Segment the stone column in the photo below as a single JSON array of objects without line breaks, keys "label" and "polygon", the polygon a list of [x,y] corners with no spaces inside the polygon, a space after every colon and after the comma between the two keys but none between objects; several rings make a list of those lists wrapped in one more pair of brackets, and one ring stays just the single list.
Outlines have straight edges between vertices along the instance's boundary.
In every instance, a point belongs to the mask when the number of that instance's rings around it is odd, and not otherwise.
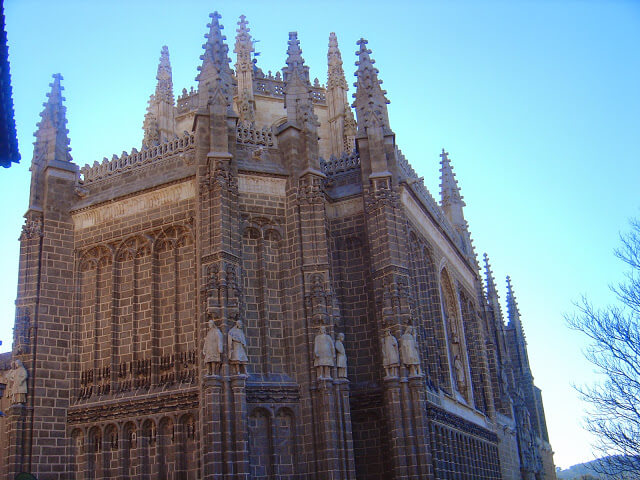
[{"label": "stone column", "polygon": [[320,454],[318,473],[320,477],[328,480],[332,480],[341,478],[340,474],[338,432],[335,412],[336,408],[335,394],[332,379],[317,379],[317,387],[315,393],[316,416],[314,420],[316,424],[317,434],[317,442],[316,447]]},{"label": "stone column", "polygon": [[233,435],[234,445],[236,474],[233,478],[240,480],[248,480],[250,473],[249,465],[248,444],[247,406],[246,399],[246,383],[247,375],[243,374],[231,376],[230,382],[233,400]]},{"label": "stone column", "polygon": [[25,442],[27,415],[29,410],[24,404],[13,404],[8,411],[8,430],[8,438],[3,441],[6,450],[7,466],[7,479],[12,479],[23,470],[22,466],[24,461],[25,453]]},{"label": "stone column", "polygon": [[341,469],[344,473],[343,479],[355,479],[355,463],[353,451],[353,443],[350,410],[350,397],[349,380],[340,378],[334,381],[337,399],[338,417],[338,447],[340,455],[340,459]]},{"label": "stone column", "polygon": [[384,395],[390,441],[390,447],[395,480],[405,479],[409,478],[408,474],[406,454],[405,435],[403,426],[402,409],[402,398],[400,388],[400,379],[397,377],[386,377],[384,380]]},{"label": "stone column", "polygon": [[431,454],[423,440],[429,438],[428,431],[427,421],[424,409],[420,407],[426,403],[424,381],[422,377],[411,377],[408,379],[409,395],[412,407],[412,421],[414,432],[417,463],[417,478],[432,478],[434,474],[431,468],[432,463]]},{"label": "stone column", "polygon": [[223,446],[221,415],[222,402],[223,398],[222,392],[223,386],[222,378],[218,375],[204,376],[204,387],[203,398],[204,406],[202,416],[203,468],[205,480],[218,479],[222,478],[222,472],[223,460],[222,456]]}]

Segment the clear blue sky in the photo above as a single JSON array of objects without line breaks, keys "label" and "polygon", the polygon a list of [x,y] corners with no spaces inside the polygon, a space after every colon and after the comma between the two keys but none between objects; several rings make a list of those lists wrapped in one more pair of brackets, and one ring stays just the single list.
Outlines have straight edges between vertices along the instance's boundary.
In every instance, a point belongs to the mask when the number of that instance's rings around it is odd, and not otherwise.
[{"label": "clear blue sky", "polygon": [[389,115],[399,145],[436,198],[439,194],[439,151],[448,149],[467,204],[465,212],[478,253],[488,252],[504,299],[504,276],[511,275],[527,335],[531,364],[537,385],[541,387],[557,465],[564,467],[592,458],[588,436],[579,428],[584,409],[570,385],[594,379],[592,368],[581,357],[582,339],[563,325],[563,315],[584,292],[602,305],[613,300],[606,286],[621,278],[622,266],[611,254],[629,217],[640,215],[640,3],[628,1],[446,2],[300,2],[219,2],[113,1],[108,2],[4,0],[21,163],[0,172],[0,196],[2,204],[0,303],[2,352],[10,348],[17,274],[18,238],[28,200],[29,172],[34,132],[52,73],[63,73],[73,158],[80,166],[140,146],[145,105],[155,86],[155,72],[162,44],[169,45],[176,93],[193,85],[209,12],[218,9],[232,45],[239,14],[247,15],[263,69],[276,71],[284,65],[288,31],[297,30],[311,75],[326,83],[326,54],[329,32],[336,31],[351,85],[357,38],[367,37],[390,100]]}]

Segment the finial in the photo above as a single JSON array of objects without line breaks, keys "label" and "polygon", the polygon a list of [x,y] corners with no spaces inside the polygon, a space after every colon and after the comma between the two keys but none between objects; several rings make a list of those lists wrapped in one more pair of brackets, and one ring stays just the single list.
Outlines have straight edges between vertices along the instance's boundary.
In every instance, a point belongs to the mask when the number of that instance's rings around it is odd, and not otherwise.
[{"label": "finial", "polygon": [[357,43],[360,48],[356,53],[358,56],[358,61],[356,61],[357,70],[355,74],[357,80],[354,84],[356,91],[353,96],[355,100],[352,106],[356,109],[359,129],[366,129],[372,127],[378,127],[389,128],[388,112],[386,106],[389,102],[385,95],[387,92],[380,87],[382,81],[378,79],[378,69],[374,67],[375,61],[370,57],[371,51],[365,47],[369,42],[362,37]]},{"label": "finial", "polygon": [[[250,30],[248,27],[248,23],[245,15],[241,15],[239,20],[237,24],[239,27],[236,31],[237,33],[236,38],[236,42],[234,52],[239,55],[244,55],[249,54],[254,51],[253,42],[252,44],[250,33],[249,35]],[[245,60],[251,61],[250,57]]]},{"label": "finial", "polygon": [[166,45],[161,48],[161,54],[156,76],[157,82],[155,94],[155,99],[158,101],[162,101],[173,105],[174,101],[172,77],[172,72],[169,55],[168,47]]},{"label": "finial", "polygon": [[61,84],[63,78],[61,74],[52,74],[53,82],[49,84],[51,90],[46,94],[47,100],[43,105],[44,109],[40,114],[41,119],[37,124],[37,130],[34,134],[36,137],[36,142],[46,142],[55,145],[54,154],[52,158],[47,158],[48,162],[55,161],[71,162],[68,132],[66,126],[67,122],[66,115],[66,107],[62,104],[65,99],[62,95],[64,88]]},{"label": "finial", "polygon": [[507,288],[507,298],[506,296],[509,324],[510,325],[520,325],[519,329],[522,328],[520,324],[520,316],[517,303],[511,281],[511,279],[508,275],[506,278]]},{"label": "finial", "polygon": [[343,63],[338,45],[336,34],[331,31],[329,38],[329,46],[327,58],[328,58],[328,75],[327,88],[341,87],[346,91],[348,88],[343,68]]},{"label": "finial", "polygon": [[223,27],[219,22],[220,16],[217,11],[209,15],[212,20],[207,26],[210,30],[204,37],[208,40],[203,46],[205,52],[201,56],[202,64],[198,69],[200,72],[196,78],[200,83],[206,85],[209,90],[214,90],[206,93],[212,95],[219,90],[225,98],[229,105],[231,102],[231,94],[232,74],[229,66],[230,60],[228,56],[228,47],[225,42],[226,38],[222,33]]},{"label": "finial", "polygon": [[497,287],[496,289],[494,274],[493,274],[487,253],[484,253],[483,256],[485,269],[485,273],[487,293],[487,297],[489,301],[490,305],[495,299],[496,303],[498,298]]},{"label": "finial", "polygon": [[287,58],[286,62],[287,66],[283,70],[283,79],[285,83],[294,83],[295,80],[300,80],[302,83],[310,85],[309,76],[309,67],[304,65],[304,60],[302,56],[302,51],[300,47],[300,43],[297,36],[297,32],[289,32],[288,46],[287,51]]},{"label": "finial", "polygon": [[449,157],[448,158],[449,153],[443,148],[440,155],[441,159],[441,166],[440,170],[441,174],[441,181],[440,185],[441,189],[441,205],[445,208],[453,205],[462,206],[466,206],[460,193],[460,189],[457,182]]}]

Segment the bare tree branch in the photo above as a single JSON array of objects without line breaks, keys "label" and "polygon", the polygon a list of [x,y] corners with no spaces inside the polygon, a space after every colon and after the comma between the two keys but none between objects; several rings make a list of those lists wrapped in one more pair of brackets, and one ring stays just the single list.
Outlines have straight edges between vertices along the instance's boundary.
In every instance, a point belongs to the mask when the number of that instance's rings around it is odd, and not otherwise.
[{"label": "bare tree branch", "polygon": [[626,272],[624,281],[610,287],[618,303],[601,309],[594,307],[585,296],[576,305],[576,314],[564,316],[568,326],[586,335],[591,342],[584,352],[586,357],[597,369],[604,379],[591,385],[575,387],[580,395],[590,406],[585,422],[585,428],[596,436],[597,444],[593,447],[604,456],[595,465],[596,472],[607,474],[609,478],[640,479],[640,219],[630,221],[631,231],[620,236],[621,246],[615,250],[615,256],[626,264],[630,270]]}]

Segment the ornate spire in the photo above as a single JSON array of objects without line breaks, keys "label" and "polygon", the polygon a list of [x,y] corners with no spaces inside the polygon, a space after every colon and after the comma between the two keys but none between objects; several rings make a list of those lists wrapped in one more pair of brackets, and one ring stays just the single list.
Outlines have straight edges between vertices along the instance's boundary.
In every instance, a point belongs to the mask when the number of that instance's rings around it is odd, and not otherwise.
[{"label": "ornate spire", "polygon": [[461,195],[459,187],[447,152],[443,147],[441,155],[441,166],[440,170],[441,174],[441,181],[440,185],[441,189],[441,204],[443,208],[455,206],[463,207],[465,204]]},{"label": "ornate spire", "polygon": [[509,276],[506,277],[507,287],[507,296],[506,298],[508,315],[509,325],[511,327],[517,327],[523,335],[520,317],[518,306],[516,301],[514,292],[512,287],[511,280]]},{"label": "ornate spire", "polygon": [[254,116],[253,77],[253,63],[251,55],[254,51],[253,44],[249,32],[248,23],[245,16],[241,14],[238,26],[236,40],[234,51],[237,55],[236,66],[236,74],[238,85],[238,96],[237,103],[241,122],[254,122]]},{"label": "ornate spire", "polygon": [[328,76],[327,87],[328,89],[335,88],[342,88],[346,92],[348,88],[343,68],[343,63],[338,45],[336,34],[331,31],[329,38],[328,61]]},{"label": "ornate spire", "polygon": [[486,252],[483,256],[485,267],[485,275],[487,292],[487,296],[490,300],[493,297],[497,298],[498,296],[493,273],[489,262],[489,258]]},{"label": "ornate spire", "polygon": [[381,88],[382,81],[378,79],[378,69],[373,66],[375,61],[370,58],[371,50],[366,48],[368,41],[362,38],[356,43],[361,47],[356,53],[359,58],[356,64],[358,68],[355,74],[358,80],[354,83],[356,89],[353,106],[356,110],[359,129],[366,129],[372,127],[381,127],[389,129],[389,124],[387,108],[386,106],[389,102],[386,97],[386,91]]},{"label": "ornate spire", "polygon": [[494,312],[496,320],[500,320],[500,324],[502,324],[502,313],[497,290],[493,273],[490,264],[488,255],[484,252],[485,276],[486,286],[487,290],[486,294],[488,303],[490,307]]},{"label": "ornate spire", "polygon": [[237,30],[236,41],[234,51],[237,55],[236,69],[240,66],[252,70],[253,63],[252,60],[251,55],[254,51],[252,40],[250,34],[249,35],[250,30],[247,26],[248,24],[245,15],[241,15],[238,24],[239,28]]},{"label": "ornate spire", "polygon": [[329,37],[328,62],[327,101],[329,113],[329,122],[331,153],[333,156],[338,157],[344,152],[349,152],[353,150],[355,146],[354,141],[356,130],[355,120],[347,99],[348,86],[344,75],[342,58],[338,46],[337,38],[334,32],[331,32]]},{"label": "ornate spire", "polygon": [[71,171],[76,171],[77,167],[72,161],[70,153],[66,114],[66,107],[62,104],[65,99],[62,95],[61,81],[63,77],[59,74],[53,74],[53,82],[49,84],[51,90],[46,95],[48,99],[43,105],[44,109],[40,114],[41,119],[37,124],[37,129],[35,133],[34,152],[30,169],[32,173],[29,205],[29,209],[42,209],[42,204],[43,178],[42,173],[47,166],[51,166]]},{"label": "ornate spire", "polygon": [[142,128],[144,132],[143,142],[143,146],[150,147],[166,141],[172,137],[175,133],[174,108],[174,101],[172,77],[172,72],[170,63],[168,47],[164,45],[161,50],[161,54],[156,75],[157,82],[155,92],[150,97]]},{"label": "ornate spire", "polygon": [[294,84],[298,82],[310,86],[309,73],[309,68],[304,64],[304,60],[302,56],[302,51],[300,47],[300,43],[297,37],[297,32],[290,32],[289,35],[286,65],[288,66],[283,69],[283,79],[286,84]]},{"label": "ornate spire", "polygon": [[[313,109],[311,94],[311,85],[309,79],[309,67],[305,66],[300,45],[297,36],[297,32],[289,32],[286,66],[283,70],[283,74],[285,98],[285,107],[287,111],[288,122],[297,125],[307,132],[316,131],[319,123]],[[317,134],[314,133],[315,139],[314,143],[317,143]]]},{"label": "ornate spire", "polygon": [[172,77],[172,72],[170,63],[168,47],[166,45],[162,47],[161,54],[156,76],[157,82],[155,93],[155,100],[164,102],[174,105],[174,99]]},{"label": "ornate spire", "polygon": [[477,269],[480,269],[475,255],[467,222],[464,217],[463,210],[465,203],[461,194],[448,154],[443,148],[440,155],[441,159],[441,181],[440,185],[441,189],[441,206],[446,216],[451,222],[459,234],[463,251],[470,257],[475,264]]},{"label": "ornate spire", "polygon": [[53,75],[53,82],[49,85],[51,88],[51,92],[46,94],[48,98],[47,102],[43,103],[44,109],[40,114],[41,120],[37,125],[38,129],[34,134],[36,138],[36,154],[44,155],[46,163],[50,163],[55,161],[64,162],[71,162],[72,159],[70,153],[66,114],[66,107],[62,104],[65,99],[61,94],[64,89],[61,85],[62,76],[58,73]]},{"label": "ornate spire", "polygon": [[212,20],[207,26],[210,28],[209,33],[204,35],[208,42],[203,44],[204,54],[200,56],[202,64],[198,69],[200,73],[197,75],[196,79],[199,83],[200,92],[207,98],[217,98],[220,100],[220,94],[226,101],[229,106],[231,103],[232,81],[232,74],[229,66],[230,60],[228,56],[228,47],[225,42],[226,37],[222,35],[223,26],[219,22],[220,16],[216,11],[209,16]]}]

